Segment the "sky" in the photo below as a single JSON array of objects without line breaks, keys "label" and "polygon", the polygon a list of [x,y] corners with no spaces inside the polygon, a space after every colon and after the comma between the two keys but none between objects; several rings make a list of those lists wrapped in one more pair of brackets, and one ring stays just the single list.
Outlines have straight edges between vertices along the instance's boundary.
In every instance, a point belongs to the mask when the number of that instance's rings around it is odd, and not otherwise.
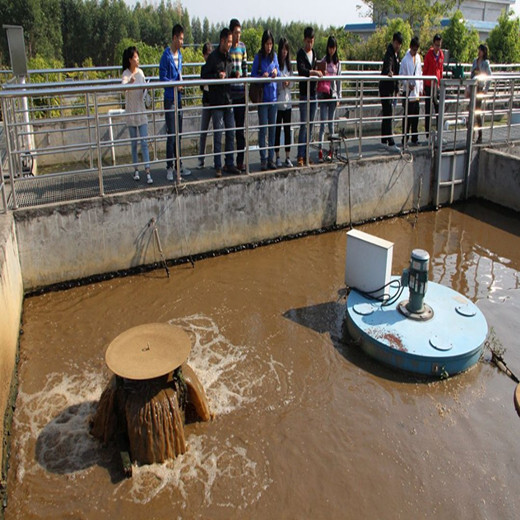
[{"label": "sky", "polygon": [[[368,22],[372,20],[361,17],[360,12],[355,6],[362,5],[362,12],[366,12],[366,7],[361,0],[325,0],[323,4],[318,0],[287,0],[280,2],[261,2],[257,0],[240,0],[236,2],[228,1],[224,2],[211,0],[181,0],[183,7],[188,9],[190,18],[198,17],[202,21],[206,16],[210,22],[217,24],[221,22],[228,23],[231,18],[237,18],[241,21],[246,19],[271,17],[280,19],[284,24],[293,21],[301,21],[324,26],[342,26],[348,23],[360,23]],[[127,5],[135,5],[137,0],[126,0]],[[158,4],[158,0],[146,0],[148,4]],[[143,5],[144,0],[140,0]]]}]

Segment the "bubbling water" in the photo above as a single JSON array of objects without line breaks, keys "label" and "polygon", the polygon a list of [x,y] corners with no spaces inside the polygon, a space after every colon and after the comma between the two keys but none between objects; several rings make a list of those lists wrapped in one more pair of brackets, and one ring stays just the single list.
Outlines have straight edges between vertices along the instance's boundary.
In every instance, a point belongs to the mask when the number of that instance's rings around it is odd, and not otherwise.
[{"label": "bubbling water", "polygon": [[[70,479],[89,474],[94,466],[106,466],[111,455],[89,432],[89,421],[95,412],[108,374],[101,363],[93,363],[98,367],[78,365],[71,367],[75,374],[52,373],[47,376],[45,384],[38,393],[25,393],[22,385],[19,392],[15,426],[18,432],[15,440],[18,457],[17,480],[22,483],[27,473],[40,478],[43,470],[66,475]],[[224,443],[217,440],[218,434],[206,427],[202,433],[189,433],[186,437],[187,452],[165,462],[134,466],[131,481],[121,481],[114,492],[120,490],[127,500],[145,505],[163,492],[174,493],[178,507],[185,508],[195,488],[205,505],[228,503],[236,508],[246,507],[257,501],[270,484],[269,469],[262,453],[263,446],[253,446],[237,436],[229,436]],[[169,322],[183,328],[190,336],[192,348],[188,361],[206,392],[209,407],[216,418],[215,427],[219,419],[232,414],[260,397],[259,389],[264,384],[285,392],[285,403],[293,399],[290,389],[291,371],[272,360],[261,360],[248,346],[232,344],[221,332],[214,320],[199,314],[176,319]],[[235,489],[234,497],[230,498],[223,490]],[[188,369],[184,377],[191,377]],[[29,454],[34,448],[35,456]]]}]

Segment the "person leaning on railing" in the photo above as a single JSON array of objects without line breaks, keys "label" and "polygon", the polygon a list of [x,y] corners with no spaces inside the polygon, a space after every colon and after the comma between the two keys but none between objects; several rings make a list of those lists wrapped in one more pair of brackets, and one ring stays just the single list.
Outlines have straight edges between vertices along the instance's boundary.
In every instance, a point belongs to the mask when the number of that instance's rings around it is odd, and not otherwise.
[{"label": "person leaning on railing", "polygon": [[[379,82],[379,91],[381,98],[383,116],[382,121],[381,136],[381,142],[387,145],[391,150],[399,152],[400,150],[396,145],[393,136],[393,114],[394,96],[397,95],[399,87],[397,80],[383,80]],[[392,42],[388,45],[386,53],[383,59],[383,65],[381,75],[390,77],[397,76],[400,68],[399,51],[401,47],[403,39],[400,32],[394,33]]]},{"label": "person leaning on railing", "polygon": [[[244,126],[245,122],[245,86],[243,82],[239,82],[230,86],[231,99],[233,104],[233,112],[235,123],[236,151],[237,149],[236,162],[237,167],[243,174],[246,170],[244,162],[245,136]],[[232,46],[230,50],[230,56],[233,63],[233,73],[232,77],[240,78],[247,77],[247,52],[245,44],[240,40],[241,34],[241,26],[239,20],[231,19],[229,28],[232,34]]]},{"label": "person leaning on railing", "polygon": [[[259,133],[258,140],[262,172],[268,169],[276,169],[274,157],[275,130],[277,110],[277,82],[267,82],[263,84],[263,98],[258,107]],[[262,36],[261,47],[254,59],[251,74],[253,77],[276,78],[279,73],[279,65],[276,52],[274,50],[274,39],[270,30],[265,30]],[[265,144],[266,132],[268,135],[268,149],[266,153]]]},{"label": "person leaning on railing", "polygon": [[[442,44],[442,37],[437,33],[433,38],[433,42],[424,59],[423,76],[437,76],[437,87],[439,86],[443,76],[444,53],[441,48]],[[425,110],[425,125],[426,135],[429,140],[430,135],[431,113],[431,107],[433,104],[433,112],[438,115],[439,105],[437,94],[438,90],[432,84],[432,80],[424,80]]]},{"label": "person leaning on railing", "polygon": [[[309,86],[309,114],[307,114],[308,81],[300,81],[299,86],[299,96],[300,126],[298,142],[299,144],[297,162],[300,167],[305,165],[307,152],[307,116],[309,124],[309,141],[312,134],[313,124],[317,107],[316,82],[312,81]],[[322,72],[316,68],[317,60],[314,48],[315,34],[313,27],[306,27],[304,30],[304,46],[298,50],[297,57],[297,66],[298,74],[307,78],[311,76],[322,78]]]},{"label": "person leaning on railing", "polygon": [[412,145],[419,145],[418,125],[420,109],[420,97],[423,92],[422,71],[421,57],[418,51],[419,47],[419,41],[418,37],[413,37],[410,43],[410,47],[401,62],[399,74],[403,76],[413,76],[417,79],[403,81],[403,92],[404,96],[403,101],[404,114],[403,121],[403,130],[402,145],[405,146],[410,135]]},{"label": "person leaning on railing", "polygon": [[[240,170],[235,167],[233,163],[234,141],[234,126],[233,109],[231,105],[230,84],[210,84],[209,91],[209,102],[212,109],[212,118],[214,133],[214,165],[217,178],[222,176],[221,148],[222,131],[225,127],[225,160],[224,171],[229,173],[240,174]],[[232,44],[232,34],[228,28],[224,28],[220,33],[219,46],[209,55],[202,74],[202,79],[224,79],[232,77],[233,65],[229,52]]]},{"label": "person leaning on railing", "polygon": [[477,78],[477,95],[475,105],[475,111],[478,130],[478,136],[475,143],[480,144],[482,141],[482,127],[483,123],[482,114],[482,106],[483,98],[488,91],[489,90],[490,82],[485,80],[485,76],[491,76],[491,70],[488,58],[488,49],[486,45],[482,44],[478,48],[478,56],[473,62],[471,70],[471,78]]},{"label": "person leaning on railing", "polygon": [[[198,168],[200,169],[204,168],[207,134],[212,113],[209,100],[209,89],[208,85],[201,85],[202,95],[202,105],[201,120],[199,144],[199,151]],[[205,63],[213,50],[211,43],[208,42],[204,43],[202,51]],[[201,67],[201,77],[203,77],[204,70],[206,63]]]},{"label": "person leaning on railing", "polygon": [[[167,134],[166,156],[167,160],[166,164],[167,168],[167,180],[174,181],[173,170],[173,161],[181,151],[176,148],[176,129],[179,133],[179,148],[181,148],[180,143],[182,132],[182,98],[181,87],[178,87],[178,94],[177,98],[178,108],[178,120],[176,123],[174,96],[174,87],[168,87],[164,89],[164,105]],[[182,56],[181,49],[183,44],[184,30],[180,24],[175,24],[172,30],[172,44],[165,49],[160,60],[159,69],[159,77],[161,82],[182,80]],[[187,176],[191,174],[190,170],[182,168],[182,161],[180,161],[181,169],[177,174],[177,182],[180,182],[180,175]]]},{"label": "person leaning on railing", "polygon": [[[131,152],[135,170],[132,178],[138,182],[140,178],[138,165],[137,138],[137,134],[139,134],[141,145],[141,151],[146,173],[147,183],[152,185],[153,181],[150,172],[150,162],[148,145],[146,139],[148,136],[148,121],[145,109],[143,90],[139,89],[133,89],[125,92],[125,110],[128,128],[131,140]],[[143,71],[139,67],[139,56],[137,48],[133,46],[126,49],[123,54],[122,63],[123,72],[122,75],[122,84],[140,84],[145,85],[145,77]]]}]

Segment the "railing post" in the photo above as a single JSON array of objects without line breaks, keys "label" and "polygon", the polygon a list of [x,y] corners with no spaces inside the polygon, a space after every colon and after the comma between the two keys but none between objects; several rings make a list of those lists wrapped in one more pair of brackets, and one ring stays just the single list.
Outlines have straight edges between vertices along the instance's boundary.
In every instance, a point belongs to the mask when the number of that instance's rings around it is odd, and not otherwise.
[{"label": "railing post", "polygon": [[473,147],[474,120],[476,101],[476,83],[470,87],[470,95],[468,128],[466,142],[466,154],[464,176],[464,198],[467,199],[469,195],[469,179],[471,164],[471,159]]},{"label": "railing post", "polygon": [[13,114],[14,113],[13,106],[16,101],[12,97],[9,101],[10,108],[7,107],[8,101],[5,99],[2,100],[2,110],[4,117],[4,129],[6,137],[6,142],[9,166],[9,171],[13,201],[13,209],[18,209],[18,204],[15,186],[15,163],[13,155],[14,153],[12,139],[13,127],[16,127],[16,120]]},{"label": "railing post", "polygon": [[[496,98],[498,82],[495,82],[493,92],[493,102],[491,114],[491,127],[490,131],[489,142],[493,142],[492,141],[494,126],[494,118],[495,110]],[[485,114],[483,110],[482,115],[482,127],[484,127],[484,118]],[[485,103],[485,99],[484,98],[483,103],[484,104]]]},{"label": "railing post", "polygon": [[309,165],[310,147],[310,80],[310,76],[307,82],[307,97],[306,101],[307,109],[306,114],[307,112],[306,125],[306,155],[305,162],[307,166]]},{"label": "railing post", "polygon": [[438,124],[437,133],[437,141],[436,146],[437,150],[436,157],[434,157],[435,163],[435,180],[434,203],[435,208],[439,206],[440,186],[440,179],[442,152],[443,129],[444,121],[444,108],[446,97],[446,84],[444,83],[440,87],[439,108]]},{"label": "railing post", "polygon": [[249,83],[246,82],[244,91],[245,95],[245,115],[244,119],[245,125],[245,158],[246,174],[250,174],[249,146]]},{"label": "railing post", "polygon": [[364,83],[362,80],[360,84],[362,86],[361,87],[359,95],[359,143],[358,154],[359,158],[361,158],[363,154],[362,153],[362,148],[363,126],[363,99]]},{"label": "railing post", "polygon": [[178,91],[178,87],[174,85],[174,114],[175,120],[174,124],[175,132],[174,139],[175,137],[175,147],[176,155],[175,159],[176,165],[176,171],[177,183],[181,183],[181,161],[180,138],[180,125],[179,114]]},{"label": "railing post", "polygon": [[509,143],[510,141],[511,128],[513,111],[514,88],[514,83],[515,81],[516,80],[512,79],[510,81],[511,83],[508,112],[508,124],[507,137],[506,142]]},{"label": "railing post", "polygon": [[98,176],[100,195],[102,198],[105,195],[104,190],[103,178],[102,165],[102,157],[100,141],[101,141],[100,136],[99,113],[98,101],[98,97],[96,93],[94,93],[94,113],[95,119],[96,137],[96,141]]},{"label": "railing post", "polygon": [[89,149],[89,166],[91,170],[94,168],[94,162],[92,146],[90,145],[92,138],[91,131],[90,108],[90,104],[89,95],[87,92],[85,95],[86,115],[87,127],[88,131]]},{"label": "railing post", "polygon": [[403,123],[402,134],[403,151],[407,150],[408,146],[408,122],[409,100],[409,85],[407,80],[405,87],[405,110]]}]

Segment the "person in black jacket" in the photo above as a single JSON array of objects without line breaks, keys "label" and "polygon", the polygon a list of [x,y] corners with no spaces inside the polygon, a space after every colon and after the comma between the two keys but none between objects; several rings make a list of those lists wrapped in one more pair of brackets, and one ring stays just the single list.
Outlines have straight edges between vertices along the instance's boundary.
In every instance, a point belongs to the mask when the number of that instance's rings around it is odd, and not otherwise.
[{"label": "person in black jacket", "polygon": [[[317,108],[316,80],[311,82],[301,81],[299,85],[299,98],[300,122],[298,154],[297,160],[298,166],[302,166],[306,163],[307,145],[307,115],[309,116],[309,134],[312,135],[313,122]],[[314,29],[311,27],[306,27],[304,31],[304,47],[299,49],[297,55],[297,69],[300,76],[310,77],[311,76],[322,77],[322,72],[316,69],[316,54],[313,48],[315,38]],[[309,115],[307,112],[307,99],[309,95]]]},{"label": "person in black jacket", "polygon": [[[198,168],[201,169],[204,167],[204,163],[206,150],[206,142],[209,125],[211,118],[211,109],[209,101],[209,89],[208,85],[201,85],[202,95],[202,104],[201,121],[199,143],[199,153]],[[206,62],[210,54],[213,50],[211,43],[207,42],[204,43],[202,51],[204,60]],[[201,78],[203,76],[206,64],[204,64],[201,69]]]},{"label": "person in black jacket", "polygon": [[[393,114],[394,96],[398,93],[399,87],[398,81],[386,80],[379,81],[379,91],[381,98],[382,109],[383,113],[381,134],[382,134],[381,142],[387,145],[395,151],[400,151],[396,145],[393,136]],[[391,77],[399,75],[400,64],[399,57],[399,53],[403,39],[400,31],[393,34],[393,41],[388,46],[383,61],[382,75]]]},{"label": "person in black jacket", "polygon": [[[223,170],[229,173],[239,174],[241,172],[233,165],[234,139],[234,124],[233,109],[231,105],[230,84],[216,84],[209,86],[208,100],[212,110],[212,120],[214,131],[214,164],[217,178],[222,176],[221,150],[222,131],[225,126],[225,164]],[[229,53],[232,43],[232,33],[227,27],[221,30],[219,46],[209,56],[201,74],[202,79],[224,79],[233,77],[233,64]]]}]

